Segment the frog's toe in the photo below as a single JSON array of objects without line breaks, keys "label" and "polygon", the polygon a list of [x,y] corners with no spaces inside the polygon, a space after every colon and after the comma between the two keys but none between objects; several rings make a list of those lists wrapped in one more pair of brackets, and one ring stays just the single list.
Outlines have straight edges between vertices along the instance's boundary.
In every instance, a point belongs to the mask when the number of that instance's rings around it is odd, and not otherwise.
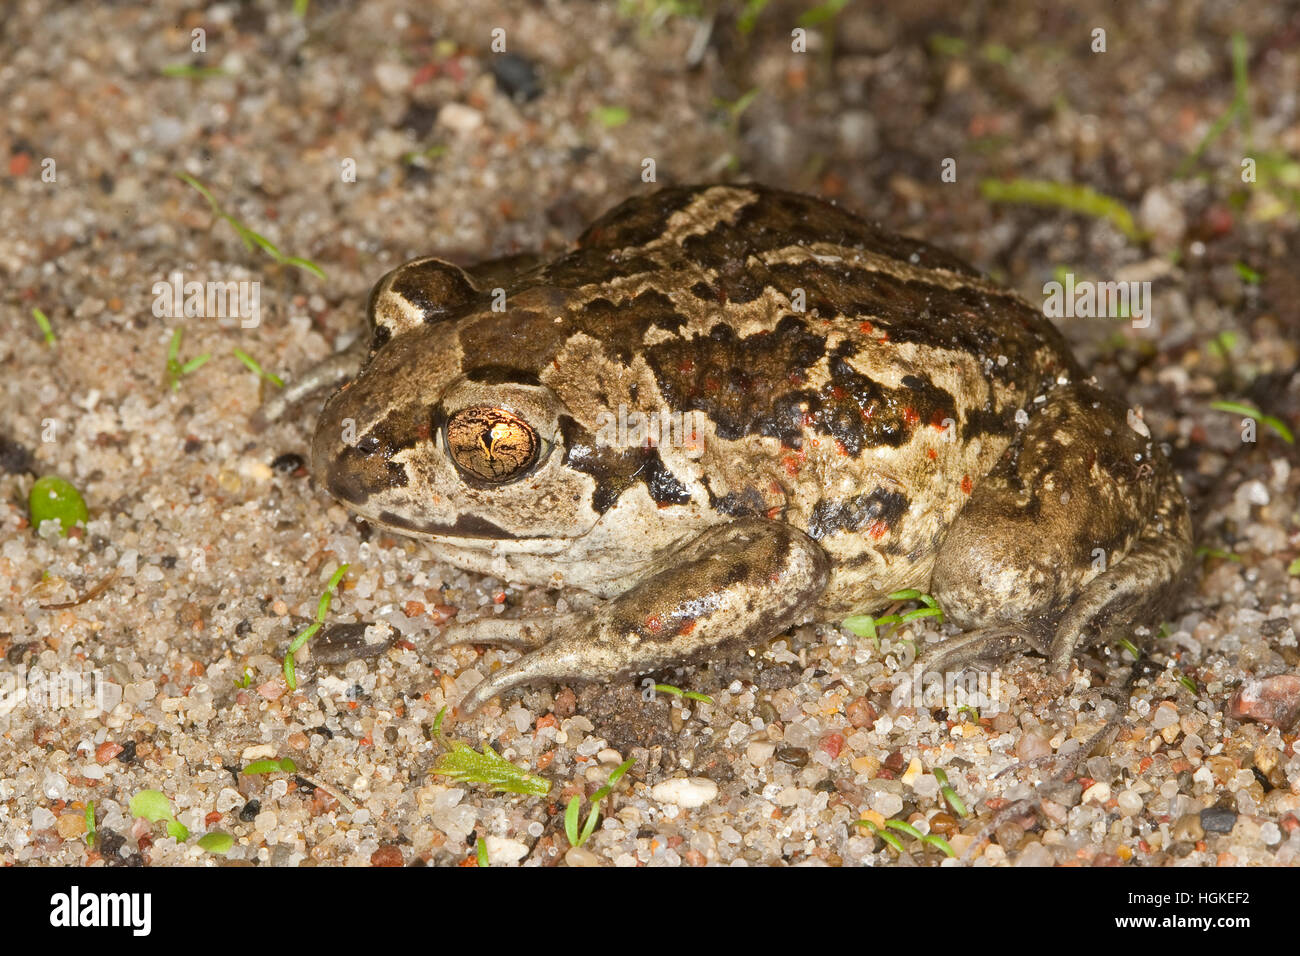
[{"label": "frog's toe", "polygon": [[459,645],[490,644],[535,649],[544,645],[557,630],[572,619],[574,615],[563,615],[541,620],[506,620],[490,617],[462,623],[454,623],[443,627],[439,634],[423,642],[423,650],[428,651],[440,650]]},{"label": "frog's toe", "polygon": [[1017,626],[997,626],[972,630],[943,642],[926,651],[918,660],[923,671],[929,673],[953,672],[973,666],[998,664],[1016,654],[1032,650],[1044,651],[1043,646],[1028,629]]}]

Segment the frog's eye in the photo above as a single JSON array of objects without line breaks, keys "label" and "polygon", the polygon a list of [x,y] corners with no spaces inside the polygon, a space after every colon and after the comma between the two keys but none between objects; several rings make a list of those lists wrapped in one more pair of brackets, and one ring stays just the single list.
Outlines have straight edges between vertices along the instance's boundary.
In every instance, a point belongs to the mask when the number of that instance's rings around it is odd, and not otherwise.
[{"label": "frog's eye", "polygon": [[535,428],[517,414],[505,409],[493,407],[471,407],[460,410],[448,418],[445,427],[447,450],[455,464],[465,477],[493,484],[503,484],[520,478],[529,473],[539,458],[543,443]]}]

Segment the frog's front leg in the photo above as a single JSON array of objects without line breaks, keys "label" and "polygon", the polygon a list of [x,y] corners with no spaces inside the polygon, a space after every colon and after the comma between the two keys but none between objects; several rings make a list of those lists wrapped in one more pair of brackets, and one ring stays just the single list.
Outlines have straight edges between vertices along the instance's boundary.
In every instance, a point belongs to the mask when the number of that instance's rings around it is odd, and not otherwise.
[{"label": "frog's front leg", "polygon": [[521,644],[535,648],[488,677],[460,702],[458,713],[471,713],[503,691],[528,682],[570,680],[610,681],[650,672],[688,660],[703,658],[727,645],[761,643],[809,617],[828,580],[829,561],[819,544],[790,525],[758,518],[742,518],[704,532],[654,565],[640,583],[586,615],[560,615],[536,627],[497,622],[485,630],[466,624],[451,629],[437,642],[441,645],[482,641]]},{"label": "frog's front leg", "polygon": [[1031,647],[1047,655],[1054,672],[1065,672],[1076,649],[1113,637],[1138,624],[1157,624],[1163,606],[1177,591],[1192,552],[1191,529],[1185,501],[1166,459],[1138,421],[1130,421],[1127,407],[1087,384],[1058,387],[986,479],[976,489],[939,548],[930,589],[953,622],[976,631],[939,645],[921,663],[930,670],[947,671]]}]

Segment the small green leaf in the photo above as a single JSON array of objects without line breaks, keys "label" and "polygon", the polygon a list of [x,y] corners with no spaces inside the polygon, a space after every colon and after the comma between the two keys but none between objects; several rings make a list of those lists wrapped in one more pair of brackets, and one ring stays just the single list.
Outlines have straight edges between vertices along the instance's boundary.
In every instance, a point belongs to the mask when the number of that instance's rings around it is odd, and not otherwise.
[{"label": "small green leaf", "polygon": [[1141,659],[1141,653],[1134,643],[1126,638],[1117,641],[1117,645],[1127,652],[1135,661]]},{"label": "small green leaf", "polygon": [[324,592],[318,602],[316,621],[299,633],[291,642],[283,663],[283,671],[289,690],[297,690],[295,654],[322,626],[332,599],[333,593],[351,565],[344,563],[334,572]]},{"label": "small green leaf", "polygon": [[33,316],[43,334],[44,340],[47,346],[53,347],[56,343],[56,338],[53,332],[51,324],[45,313],[40,308],[33,308],[32,311]]},{"label": "small green leaf", "polygon": [[929,834],[920,838],[922,842],[938,847],[946,856],[955,858],[956,854],[945,838],[937,834]]},{"label": "small green leaf", "polygon": [[188,839],[190,834],[187,828],[177,820],[171,819],[166,822],[165,826],[167,833],[178,841],[182,842]]},{"label": "small green leaf", "polygon": [[518,767],[501,757],[487,744],[483,745],[484,753],[479,753],[464,743],[449,740],[450,751],[439,756],[430,772],[459,781],[484,784],[493,791],[537,795],[541,796],[549,792],[550,782]]},{"label": "small green leaf", "polygon": [[1242,403],[1223,401],[1210,402],[1210,407],[1217,410],[1240,415],[1258,420],[1271,428],[1288,444],[1294,444],[1294,436],[1287,425],[1276,417],[1263,414],[1258,410]]},{"label": "small green leaf", "polygon": [[912,825],[904,821],[891,819],[886,821],[886,826],[890,828],[906,834],[918,840],[922,839],[924,835]]},{"label": "small green leaf", "polygon": [[476,861],[478,866],[486,868],[490,865],[488,857],[488,853],[486,843],[484,839],[480,837],[476,843]]},{"label": "small green leaf", "polygon": [[296,772],[296,764],[290,759],[286,758],[282,760],[261,760],[252,762],[240,772],[245,775],[254,775],[267,774],[279,772],[290,773]]},{"label": "small green leaf", "polygon": [[672,685],[666,684],[655,684],[654,688],[656,692],[666,693],[683,698],[697,700],[706,703],[712,704],[713,700],[710,696],[691,691],[687,691]]},{"label": "small green leaf", "polygon": [[841,626],[860,637],[870,639],[878,643],[878,635],[875,618],[870,615],[854,615],[843,620]]},{"label": "small green leaf", "polygon": [[1260,273],[1243,262],[1236,262],[1234,266],[1238,274],[1243,280],[1249,284],[1259,284],[1261,280]]},{"label": "small green leaf", "polygon": [[1144,238],[1130,212],[1121,202],[1083,185],[1036,180],[1020,179],[1005,181],[994,179],[985,179],[980,182],[981,195],[988,201],[1051,207],[1058,208],[1109,221],[1127,237],[1136,241]]},{"label": "small green leaf", "polygon": [[259,377],[268,381],[278,387],[283,387],[284,383],[282,379],[275,375],[264,371],[256,360],[239,348],[234,348],[233,353],[236,358]]},{"label": "small green leaf", "polygon": [[1292,561],[1288,567],[1288,574],[1296,576],[1300,576],[1300,556]]},{"label": "small green leaf", "polygon": [[221,831],[213,831],[200,838],[197,845],[206,852],[225,855],[233,848],[234,839],[231,835]]},{"label": "small green leaf", "polygon": [[79,522],[83,524],[89,521],[89,512],[84,500],[75,487],[63,479],[53,476],[46,476],[37,480],[30,489],[28,503],[32,526],[38,529],[44,521],[57,519],[60,523],[62,535],[66,536],[71,528]]},{"label": "small green leaf", "polygon": [[566,808],[564,822],[566,836],[571,846],[576,847],[580,845],[578,827],[578,821],[581,799],[576,793],[570,800]]},{"label": "small green leaf", "polygon": [[96,828],[94,808],[94,801],[92,800],[87,802],[84,815],[85,823],[85,833],[83,839],[87,846],[93,846],[96,838]]},{"label": "small green leaf", "polygon": [[594,120],[606,128],[612,129],[626,124],[630,118],[630,112],[626,107],[616,106],[601,106],[593,109],[591,114]]},{"label": "small green leaf", "polygon": [[139,792],[132,797],[129,803],[129,809],[133,817],[141,817],[153,823],[163,820],[171,820],[174,815],[168,798],[161,791],[150,789]]}]

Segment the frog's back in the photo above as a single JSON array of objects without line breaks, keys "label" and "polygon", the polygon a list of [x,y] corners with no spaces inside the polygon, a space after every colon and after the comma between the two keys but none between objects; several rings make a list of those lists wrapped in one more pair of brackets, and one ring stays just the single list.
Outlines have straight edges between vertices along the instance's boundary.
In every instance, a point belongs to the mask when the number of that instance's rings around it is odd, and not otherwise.
[{"label": "frog's back", "polygon": [[[837,570],[826,599],[833,607],[842,594],[892,590],[922,580],[945,529],[1015,433],[1015,413],[1057,380],[1074,378],[1079,372],[1060,334],[1042,315],[945,251],[886,231],[817,198],[756,186],[671,187],[627,201],[592,224],[570,253],[522,278],[510,294],[511,313],[461,327],[461,348],[529,367],[573,409],[574,442],[592,448],[599,419],[616,409],[693,414],[706,433],[702,458],[664,446],[654,455],[662,508],[706,501],[717,519],[749,512],[783,517],[822,543]],[[642,462],[617,460],[652,491]],[[631,478],[608,486],[634,488]]]}]

